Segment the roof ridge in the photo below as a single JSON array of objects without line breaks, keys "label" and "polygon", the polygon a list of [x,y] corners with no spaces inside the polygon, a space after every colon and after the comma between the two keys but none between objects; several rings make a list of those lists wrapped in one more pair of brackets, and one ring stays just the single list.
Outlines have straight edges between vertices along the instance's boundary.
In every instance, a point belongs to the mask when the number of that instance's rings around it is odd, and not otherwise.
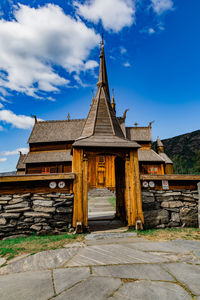
[{"label": "roof ridge", "polygon": [[54,120],[42,121],[38,121],[37,124],[40,123],[40,124],[43,123],[51,123],[66,122],[67,123],[77,121],[82,121],[86,119],[84,118],[80,118],[82,119],[78,119],[64,120]]},{"label": "roof ridge", "polygon": [[126,128],[135,129],[150,129],[148,125],[147,127],[143,126],[139,127],[140,126],[135,127],[137,126],[126,126]]}]

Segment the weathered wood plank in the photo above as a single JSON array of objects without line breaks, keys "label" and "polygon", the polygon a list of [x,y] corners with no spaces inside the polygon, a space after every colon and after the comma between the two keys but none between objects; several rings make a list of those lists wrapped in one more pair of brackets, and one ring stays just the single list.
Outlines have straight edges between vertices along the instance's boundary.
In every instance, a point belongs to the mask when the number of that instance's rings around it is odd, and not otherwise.
[{"label": "weathered wood plank", "polygon": [[189,181],[200,181],[200,175],[190,175],[174,174],[158,175],[150,175],[144,174],[146,175],[140,175],[140,179],[143,180],[163,180],[184,181],[184,180]]},{"label": "weathered wood plank", "polygon": [[40,180],[38,181],[45,180],[53,180],[60,179],[58,180],[65,179],[73,179],[75,178],[75,174],[73,173],[58,173],[54,174],[33,174],[35,175],[30,174],[22,175],[8,176],[4,176],[0,177],[0,183],[3,182],[10,182],[31,181],[35,181]]}]

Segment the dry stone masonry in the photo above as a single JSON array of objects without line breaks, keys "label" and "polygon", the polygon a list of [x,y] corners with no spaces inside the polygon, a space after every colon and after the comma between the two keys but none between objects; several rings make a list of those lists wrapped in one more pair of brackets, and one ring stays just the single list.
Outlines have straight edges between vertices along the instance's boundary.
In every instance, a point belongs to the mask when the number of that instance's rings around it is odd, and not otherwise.
[{"label": "dry stone masonry", "polygon": [[143,190],[142,193],[143,204],[144,222],[145,228],[155,228],[178,227],[198,227],[198,208],[199,196],[198,191],[182,190],[178,191],[164,191],[148,190]]},{"label": "dry stone masonry", "polygon": [[71,227],[73,210],[73,194],[51,193],[53,194],[34,194],[29,193],[25,194],[5,195],[0,196],[0,238],[14,235],[29,234],[36,232],[38,234],[57,233],[62,232],[66,232],[67,229]]}]

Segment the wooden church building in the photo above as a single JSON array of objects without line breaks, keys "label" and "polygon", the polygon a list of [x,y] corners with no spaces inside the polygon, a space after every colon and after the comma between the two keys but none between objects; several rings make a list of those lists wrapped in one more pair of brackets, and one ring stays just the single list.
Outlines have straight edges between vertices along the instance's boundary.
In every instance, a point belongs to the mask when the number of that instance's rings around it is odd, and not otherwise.
[{"label": "wooden church building", "polygon": [[[98,89],[95,97],[92,101],[91,107],[87,119],[70,119],[69,115],[67,120],[49,121],[38,121],[35,116],[35,123],[28,141],[29,145],[29,153],[25,155],[21,153],[16,169],[18,174],[61,173],[72,172],[72,149],[78,145],[93,147],[99,146],[100,142],[102,147],[110,147],[112,148],[129,146],[134,144],[138,149],[138,155],[140,174],[160,175],[173,173],[173,163],[165,153],[163,144],[159,138],[157,139],[156,152],[152,149],[152,144],[151,123],[146,127],[140,127],[136,124],[132,127],[125,127],[126,115],[126,110],[122,117],[117,117],[114,96],[110,100],[110,95],[105,62],[104,47],[102,46],[100,57],[100,62],[99,79],[97,85]],[[111,158],[107,155],[101,155],[96,157],[96,163],[91,164],[88,171],[91,176],[89,185],[91,188],[97,185],[115,189],[115,181],[109,173],[114,171],[108,166],[112,166]],[[99,88],[103,86],[103,91]]]},{"label": "wooden church building", "polygon": [[[99,78],[97,84],[97,91],[95,97],[92,101],[88,115],[86,119],[69,119],[60,121],[37,121],[36,116],[34,126],[28,141],[29,145],[29,151],[27,155],[21,154],[17,165],[17,173],[22,174],[36,174],[63,173],[72,172],[76,174],[76,179],[74,183],[75,206],[74,207],[74,227],[78,221],[87,225],[87,191],[93,188],[108,188],[112,190],[116,190],[117,212],[121,219],[125,218],[129,224],[135,224],[136,220],[143,220],[141,198],[140,174],[146,174],[159,175],[173,173],[173,163],[164,152],[164,147],[159,138],[157,141],[157,153],[152,148],[151,122],[147,127],[132,126],[134,127],[126,127],[125,123],[126,119],[126,110],[122,117],[117,117],[114,97],[110,98],[109,86],[108,82],[103,42],[102,42],[100,58]],[[125,216],[125,211],[130,214]]]}]

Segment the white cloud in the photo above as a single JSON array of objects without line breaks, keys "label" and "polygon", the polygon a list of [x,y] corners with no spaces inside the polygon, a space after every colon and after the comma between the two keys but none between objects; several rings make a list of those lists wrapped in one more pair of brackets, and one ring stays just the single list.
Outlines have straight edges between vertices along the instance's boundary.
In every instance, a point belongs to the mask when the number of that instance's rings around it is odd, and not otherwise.
[{"label": "white cloud", "polygon": [[24,154],[28,153],[29,149],[27,148],[17,148],[17,149],[10,151],[6,151],[2,153],[7,156],[18,155],[20,151],[21,152]]},{"label": "white cloud", "polygon": [[132,66],[131,65],[129,62],[125,62],[123,65],[123,66],[128,67]]},{"label": "white cloud", "polygon": [[84,66],[84,67],[85,72],[87,70],[91,70],[98,66],[98,63],[97,62],[93,60],[90,60],[86,62]]},{"label": "white cloud", "polygon": [[4,129],[0,124],[0,131],[4,131]]},{"label": "white cloud", "polygon": [[156,14],[160,15],[169,10],[173,10],[173,1],[171,0],[151,0],[152,4],[151,5],[153,9]]},{"label": "white cloud", "polygon": [[1,91],[9,89],[24,93],[28,95],[36,97],[38,91],[47,92],[55,92],[59,90],[59,86],[69,84],[69,80],[58,74],[52,67],[57,66],[63,67],[68,73],[74,72],[78,74],[83,71],[96,67],[95,63],[87,62],[91,50],[99,44],[100,37],[94,30],[87,27],[79,18],[75,19],[68,15],[66,15],[60,7],[52,4],[49,4],[43,7],[33,8],[20,4],[14,13],[15,20],[9,21],[0,18],[0,87]]},{"label": "white cloud", "polygon": [[0,121],[2,121],[9,124],[12,124],[12,126],[17,128],[24,129],[30,129],[34,124],[34,119],[30,117],[23,115],[17,115],[11,111],[9,110],[0,110]]},{"label": "white cloud", "polygon": [[7,160],[7,158],[0,158],[0,162],[6,162]]},{"label": "white cloud", "polygon": [[78,1],[74,1],[73,3],[77,9],[77,14],[83,17],[88,20],[93,22],[96,24],[101,20],[103,25],[105,29],[110,31],[118,32],[127,26],[131,26],[134,22],[135,12],[135,8],[134,1],[130,0],[87,0],[83,5]]},{"label": "white cloud", "polygon": [[125,47],[121,46],[120,49],[121,54],[123,54],[127,53],[127,51]]},{"label": "white cloud", "polygon": [[4,106],[2,105],[4,104],[0,103],[0,109]]},{"label": "white cloud", "polygon": [[155,30],[153,28],[149,28],[148,31],[149,34],[151,35],[155,33]]}]

